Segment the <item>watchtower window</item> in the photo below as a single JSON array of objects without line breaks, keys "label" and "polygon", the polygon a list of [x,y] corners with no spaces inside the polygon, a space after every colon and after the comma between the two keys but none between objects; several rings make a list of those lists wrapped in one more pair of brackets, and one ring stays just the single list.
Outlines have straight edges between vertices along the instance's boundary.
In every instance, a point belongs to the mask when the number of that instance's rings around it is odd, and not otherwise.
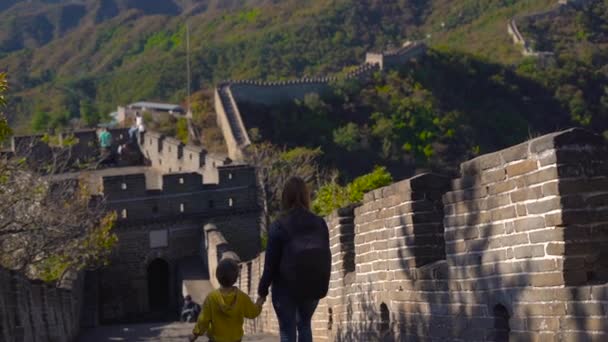
[{"label": "watchtower window", "polygon": [[152,138],[150,138],[149,141],[149,145],[151,146],[153,142]]},{"label": "watchtower window", "polygon": [[172,173],[172,168],[169,168],[168,172],[171,173]]},{"label": "watchtower window", "polygon": [[182,214],[185,210],[185,208],[184,203],[180,203],[180,211]]},{"label": "watchtower window", "polygon": [[182,177],[180,178],[179,179],[179,184],[184,184],[184,178]]},{"label": "watchtower window", "polygon": [[192,153],[189,154],[189,159],[192,160]]},{"label": "watchtower window", "polygon": [[159,159],[159,165],[162,165],[162,159]]},{"label": "watchtower window", "polygon": [[234,202],[232,198],[229,198],[228,203],[229,206],[232,207],[233,207]]},{"label": "watchtower window", "polygon": [[171,152],[172,150],[170,145],[168,148],[168,152]]},{"label": "watchtower window", "polygon": [[121,214],[121,218],[123,219],[127,219],[128,216],[127,209],[122,209]]},{"label": "watchtower window", "polygon": [[126,183],[122,183],[121,185],[121,189],[123,190],[127,190],[127,184]]},{"label": "watchtower window", "polygon": [[182,172],[182,167],[181,166],[178,168],[179,172]]}]

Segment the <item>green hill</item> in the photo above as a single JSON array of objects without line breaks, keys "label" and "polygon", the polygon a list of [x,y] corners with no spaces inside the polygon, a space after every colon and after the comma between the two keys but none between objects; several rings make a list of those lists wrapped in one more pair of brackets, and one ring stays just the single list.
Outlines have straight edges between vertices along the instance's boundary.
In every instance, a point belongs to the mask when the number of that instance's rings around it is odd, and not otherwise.
[{"label": "green hill", "polygon": [[459,0],[410,1],[294,0],[281,1],[261,0],[235,1],[159,0],[14,1],[0,12],[0,65],[9,72],[12,92],[11,121],[26,131],[31,113],[38,109],[77,118],[82,100],[90,101],[102,112],[109,112],[118,104],[143,99],[181,101],[185,93],[185,21],[191,24],[193,53],[193,88],[210,87],[212,83],[225,78],[250,78],[275,79],[327,73],[360,62],[367,50],[429,36],[429,44],[474,53],[501,62],[512,62],[520,59],[517,49],[511,45],[505,31],[506,19],[515,14],[549,6],[553,1]]}]

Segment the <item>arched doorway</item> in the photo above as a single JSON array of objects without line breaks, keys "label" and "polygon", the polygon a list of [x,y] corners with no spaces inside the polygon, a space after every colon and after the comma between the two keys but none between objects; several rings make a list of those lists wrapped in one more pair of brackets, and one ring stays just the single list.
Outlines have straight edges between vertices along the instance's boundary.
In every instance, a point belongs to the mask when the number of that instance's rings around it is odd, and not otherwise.
[{"label": "arched doorway", "polygon": [[169,286],[170,278],[169,265],[165,260],[159,259],[154,259],[148,266],[147,272],[148,288],[149,306],[151,311],[166,311],[169,307]]}]

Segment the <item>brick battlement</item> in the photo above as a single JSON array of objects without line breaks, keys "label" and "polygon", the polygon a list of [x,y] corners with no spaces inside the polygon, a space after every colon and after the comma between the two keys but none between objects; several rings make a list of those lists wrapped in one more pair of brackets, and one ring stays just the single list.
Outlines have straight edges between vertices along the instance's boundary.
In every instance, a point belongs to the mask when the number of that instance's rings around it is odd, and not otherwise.
[{"label": "brick battlement", "polygon": [[[107,202],[108,210],[116,211],[118,215],[118,223],[122,225],[131,225],[149,221],[176,220],[201,216],[206,217],[222,216],[244,212],[257,211],[257,207],[254,169],[247,166],[222,166],[217,168],[219,175],[219,184],[203,184],[203,177],[200,173],[148,174],[143,173],[126,175],[108,176],[102,178],[103,187],[102,194]],[[157,184],[158,188],[151,188],[146,184]],[[147,177],[156,177],[155,181],[150,181]]]},{"label": "brick battlement", "polygon": [[[329,227],[333,264],[329,296],[321,301],[313,319],[315,341],[449,340],[468,341],[602,341],[608,339],[608,226],[608,146],[603,138],[580,129],[573,129],[541,137],[504,150],[478,157],[461,165],[461,178],[450,180],[434,174],[421,175],[366,194],[361,205],[338,210],[326,218]],[[254,297],[264,261],[263,253],[257,259],[243,263],[239,287]],[[246,325],[249,332],[279,332],[271,306],[267,305],[261,317]]]}]

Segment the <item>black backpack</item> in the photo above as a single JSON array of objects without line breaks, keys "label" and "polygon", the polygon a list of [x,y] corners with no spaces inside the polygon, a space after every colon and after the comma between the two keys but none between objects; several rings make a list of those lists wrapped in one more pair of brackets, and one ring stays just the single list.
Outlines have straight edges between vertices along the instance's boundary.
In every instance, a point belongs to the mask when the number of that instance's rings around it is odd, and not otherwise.
[{"label": "black backpack", "polygon": [[331,252],[329,246],[329,234],[327,226],[323,219],[307,211],[296,209],[278,221],[287,238],[283,248],[280,269],[281,278],[285,280],[291,296],[298,300],[317,300],[323,298],[327,295],[331,271]]}]

